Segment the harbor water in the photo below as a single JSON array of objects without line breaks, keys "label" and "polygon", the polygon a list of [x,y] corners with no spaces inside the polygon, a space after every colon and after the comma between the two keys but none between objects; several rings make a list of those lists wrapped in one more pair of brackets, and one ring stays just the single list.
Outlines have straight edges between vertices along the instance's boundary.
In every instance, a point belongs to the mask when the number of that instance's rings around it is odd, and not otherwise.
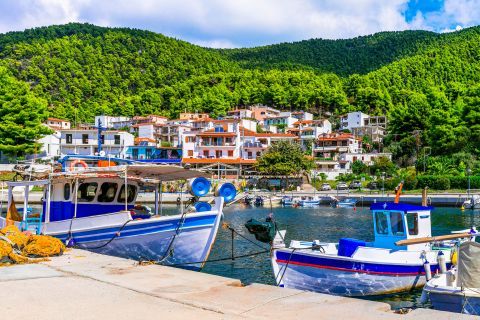
[{"label": "harbor water", "polygon": [[[287,230],[286,237],[287,245],[291,239],[310,241],[317,239],[321,241],[332,242],[338,242],[339,238],[348,237],[362,239],[369,241],[373,240],[373,226],[371,213],[368,208],[359,208],[355,210],[351,208],[333,208],[326,206],[307,208],[275,207],[271,209],[267,206],[263,207],[252,207],[241,204],[237,204],[224,209],[225,221],[239,233],[268,249],[267,245],[256,241],[254,237],[250,235],[244,226],[245,222],[252,218],[263,221],[272,211],[280,229]],[[268,252],[244,258],[208,263],[204,267],[203,272],[239,279],[246,284],[254,282],[275,285]],[[432,213],[432,231],[433,235],[447,234],[454,230],[468,229],[473,225],[480,226],[480,211],[467,210],[463,211],[457,208],[441,208],[436,208]],[[389,303],[393,308],[414,307],[422,307],[419,302],[421,290],[412,292],[381,297],[368,298]],[[220,229],[209,260],[213,260],[231,257],[232,238],[230,230]],[[263,249],[235,234],[234,243],[234,255],[238,256],[261,251]]]}]

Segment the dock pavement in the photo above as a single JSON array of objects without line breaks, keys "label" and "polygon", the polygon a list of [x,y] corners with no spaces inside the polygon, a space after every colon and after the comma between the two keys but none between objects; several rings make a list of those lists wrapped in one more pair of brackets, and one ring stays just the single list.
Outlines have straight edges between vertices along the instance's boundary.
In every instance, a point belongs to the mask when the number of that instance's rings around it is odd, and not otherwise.
[{"label": "dock pavement", "polygon": [[453,320],[476,319],[471,316],[425,309],[416,309],[404,314],[395,314],[386,303],[314,293],[258,284],[244,285],[238,280],[175,268],[150,264],[141,266],[135,261],[97,254],[77,249],[68,250],[63,256],[52,258],[48,261],[35,264],[17,265],[0,268],[0,304],[2,308],[2,315],[7,319],[30,319],[47,320],[66,319],[70,320],[85,319],[119,320],[124,319],[256,319],[280,320],[285,319],[310,319],[361,320],[365,319],[420,320]]}]

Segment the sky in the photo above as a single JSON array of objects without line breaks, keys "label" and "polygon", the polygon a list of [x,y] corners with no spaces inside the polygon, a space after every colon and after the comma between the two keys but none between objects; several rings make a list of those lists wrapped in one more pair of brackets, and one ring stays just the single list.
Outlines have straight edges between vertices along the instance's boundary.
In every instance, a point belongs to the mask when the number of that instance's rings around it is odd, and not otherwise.
[{"label": "sky", "polygon": [[331,39],[350,38],[382,31],[396,31],[412,29],[420,29],[438,32],[449,32],[480,24],[480,0],[0,0],[0,33],[11,31],[20,31],[28,28],[73,22],[86,22],[101,26],[116,27],[128,27],[149,30],[204,46],[218,48],[249,47],[317,38]]}]

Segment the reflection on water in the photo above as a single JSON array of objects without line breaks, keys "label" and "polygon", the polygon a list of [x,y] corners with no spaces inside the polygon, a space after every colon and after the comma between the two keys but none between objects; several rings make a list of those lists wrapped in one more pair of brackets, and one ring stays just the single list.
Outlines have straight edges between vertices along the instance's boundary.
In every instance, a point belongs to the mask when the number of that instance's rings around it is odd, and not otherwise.
[{"label": "reflection on water", "polygon": [[[359,208],[355,211],[350,208],[334,208],[323,206],[314,208],[287,208],[278,207],[273,209],[279,228],[287,230],[286,239],[287,245],[291,239],[302,240],[312,240],[317,239],[321,241],[336,242],[342,237],[360,238],[369,241],[373,241],[373,229],[371,213],[368,208]],[[270,262],[269,255],[265,254],[240,259],[211,263],[206,265],[203,272],[240,279],[245,284],[254,283],[274,284],[274,280]],[[457,208],[436,208],[432,213],[432,234],[437,235],[450,233],[450,231],[470,228],[473,225],[480,225],[480,212],[468,210],[462,211]],[[266,207],[262,208],[248,207],[238,204],[225,209],[225,219],[236,231],[250,239],[255,240],[242,225],[251,218],[262,220],[270,213],[270,209]],[[412,292],[372,298],[391,304],[393,308],[412,307],[419,306],[420,290]],[[210,257],[212,259],[231,256],[231,231],[220,229]],[[236,255],[262,250],[237,236],[234,243]]]}]

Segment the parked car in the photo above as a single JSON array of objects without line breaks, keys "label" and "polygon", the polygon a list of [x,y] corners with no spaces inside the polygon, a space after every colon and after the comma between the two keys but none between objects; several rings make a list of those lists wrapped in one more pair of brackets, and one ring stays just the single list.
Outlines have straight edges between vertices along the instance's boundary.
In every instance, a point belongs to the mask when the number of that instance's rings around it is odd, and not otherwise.
[{"label": "parked car", "polygon": [[360,181],[352,181],[349,186],[349,189],[358,189],[362,187],[362,185]]},{"label": "parked car", "polygon": [[331,188],[330,184],[326,183],[323,183],[321,186],[321,190],[323,191],[327,191],[331,190]]},{"label": "parked car", "polygon": [[337,185],[337,190],[346,190],[348,189],[348,185],[344,182],[339,182]]},{"label": "parked car", "polygon": [[378,185],[377,183],[372,181],[373,182],[369,182],[367,186],[367,188],[371,190],[375,190],[378,189]]}]

